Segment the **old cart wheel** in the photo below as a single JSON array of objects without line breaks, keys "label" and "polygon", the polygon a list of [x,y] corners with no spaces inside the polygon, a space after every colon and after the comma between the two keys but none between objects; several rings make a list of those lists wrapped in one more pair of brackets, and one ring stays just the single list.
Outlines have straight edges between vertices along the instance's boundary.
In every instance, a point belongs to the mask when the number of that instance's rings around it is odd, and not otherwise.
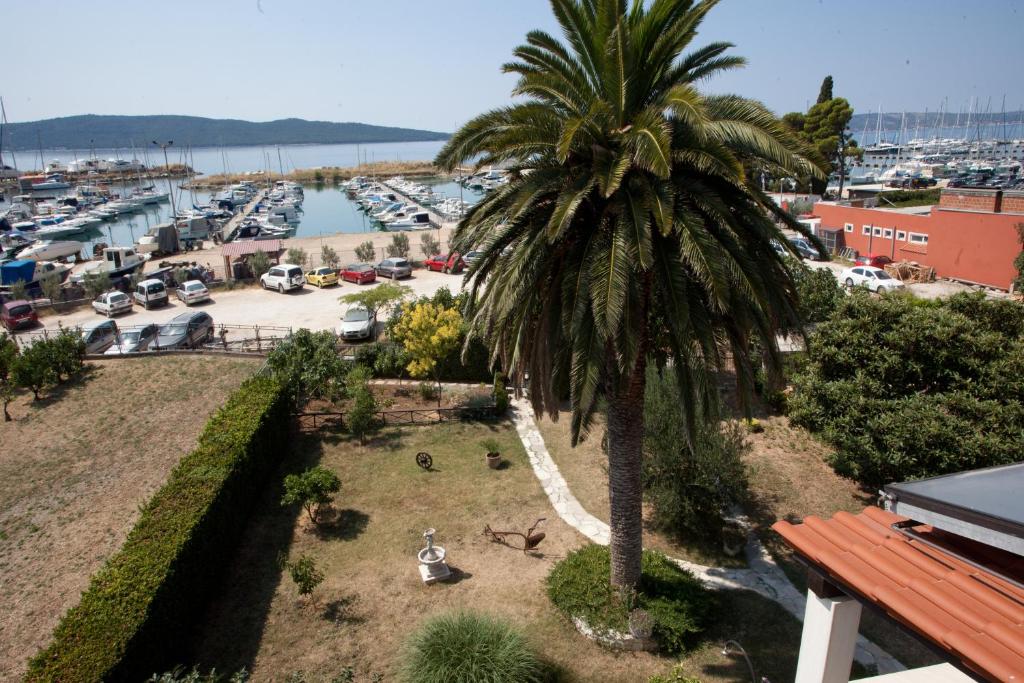
[{"label": "old cart wheel", "polygon": [[432,458],[428,452],[419,452],[416,456],[416,462],[418,466],[425,470],[429,470],[432,466]]}]

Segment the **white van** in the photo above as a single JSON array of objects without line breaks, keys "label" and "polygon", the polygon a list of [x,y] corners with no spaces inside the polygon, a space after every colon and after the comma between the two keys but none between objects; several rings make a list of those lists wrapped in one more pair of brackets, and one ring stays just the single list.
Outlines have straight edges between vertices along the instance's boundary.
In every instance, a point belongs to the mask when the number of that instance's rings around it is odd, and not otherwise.
[{"label": "white van", "polygon": [[166,287],[162,281],[155,279],[148,279],[138,283],[133,296],[135,301],[148,310],[152,305],[161,306],[168,303],[168,297]]},{"label": "white van", "polygon": [[305,283],[305,277],[300,267],[292,264],[282,264],[272,267],[269,271],[261,276],[260,280],[261,286],[265,289],[275,289],[281,293],[293,289],[302,289]]}]

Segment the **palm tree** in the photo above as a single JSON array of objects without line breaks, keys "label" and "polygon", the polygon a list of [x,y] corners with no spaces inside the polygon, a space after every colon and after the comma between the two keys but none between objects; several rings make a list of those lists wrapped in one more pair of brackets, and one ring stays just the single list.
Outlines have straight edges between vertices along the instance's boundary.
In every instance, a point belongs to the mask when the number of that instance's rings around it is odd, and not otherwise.
[{"label": "palm tree", "polygon": [[776,176],[817,173],[798,142],[763,105],[734,95],[706,96],[694,87],[698,80],[744,63],[727,53],[729,43],[716,43],[685,53],[715,0],[636,0],[627,7],[626,0],[550,0],[566,42],[540,31],[530,32],[503,71],[520,75],[514,94],[523,101],[479,116],[461,128],[438,154],[437,164],[450,170],[470,159],[479,166],[507,165],[510,180],[471,209],[453,236],[453,248],[483,251],[467,275],[474,306],[472,325],[492,346],[492,360],[520,379],[526,375],[533,408],[556,418],[560,397],[570,396],[573,446],[585,435],[601,398],[606,408],[611,540],[611,583],[628,589],[639,581],[642,549],[641,476],[646,365],[653,361],[673,375],[688,398],[680,413],[689,426],[714,415],[716,384],[710,373],[732,363],[742,389],[752,379],[751,345],[756,339],[776,363],[776,330],[796,324],[795,289],[782,259],[772,248],[773,240],[787,245],[772,218],[805,232],[770,201],[744,172],[745,163],[774,169]]}]

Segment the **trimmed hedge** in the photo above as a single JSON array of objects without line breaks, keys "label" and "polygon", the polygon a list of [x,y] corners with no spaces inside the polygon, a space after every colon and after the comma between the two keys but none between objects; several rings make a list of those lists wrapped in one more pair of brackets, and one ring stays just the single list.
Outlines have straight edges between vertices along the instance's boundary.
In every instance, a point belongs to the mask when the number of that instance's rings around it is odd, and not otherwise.
[{"label": "trimmed hedge", "polygon": [[225,566],[245,524],[256,492],[275,466],[286,441],[289,414],[287,396],[280,383],[267,377],[254,377],[243,383],[207,423],[196,448],[179,462],[164,485],[145,506],[124,545],[92,579],[79,604],[67,612],[56,628],[50,645],[31,660],[25,681],[77,682],[141,680],[182,660],[181,648],[188,642],[194,620],[220,579],[219,570]]}]

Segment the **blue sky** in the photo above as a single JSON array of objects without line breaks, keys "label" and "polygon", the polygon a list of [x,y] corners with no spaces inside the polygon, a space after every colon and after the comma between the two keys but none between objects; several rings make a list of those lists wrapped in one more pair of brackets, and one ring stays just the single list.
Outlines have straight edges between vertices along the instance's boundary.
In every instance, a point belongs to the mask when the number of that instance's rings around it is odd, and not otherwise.
[{"label": "blue sky", "polygon": [[[530,28],[558,31],[546,0],[240,0],[113,1],[4,0],[4,54],[10,58],[0,83],[10,121],[22,121],[77,114],[179,114],[260,120],[290,117],[362,122],[450,131],[476,113],[507,103],[514,78],[500,73],[500,67]],[[856,0],[723,0],[705,22],[696,44],[727,39],[750,61],[746,68],[705,83],[707,90],[735,92],[760,99],[779,113],[803,108],[816,97],[823,76],[833,74],[836,95],[848,98],[858,112],[936,109],[946,96],[952,113],[974,97],[998,110],[1005,92],[1008,110],[1024,105],[1024,3],[1020,0]]]}]

